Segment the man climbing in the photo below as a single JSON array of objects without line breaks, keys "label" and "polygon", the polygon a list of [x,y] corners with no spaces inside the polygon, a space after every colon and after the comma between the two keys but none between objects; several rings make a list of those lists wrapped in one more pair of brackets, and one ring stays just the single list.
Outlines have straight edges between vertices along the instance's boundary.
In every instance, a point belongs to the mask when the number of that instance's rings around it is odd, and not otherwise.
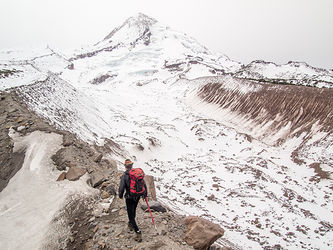
[{"label": "man climbing", "polygon": [[136,214],[136,210],[140,197],[147,198],[147,187],[145,182],[143,179],[144,175],[143,171],[139,168],[132,169],[133,163],[130,159],[126,159],[124,164],[126,169],[121,178],[119,189],[119,198],[122,199],[125,190],[125,198],[128,217],[129,221],[128,226],[130,229],[135,231],[136,235],[135,240],[141,242],[142,240],[142,235],[139,229],[135,220]]}]

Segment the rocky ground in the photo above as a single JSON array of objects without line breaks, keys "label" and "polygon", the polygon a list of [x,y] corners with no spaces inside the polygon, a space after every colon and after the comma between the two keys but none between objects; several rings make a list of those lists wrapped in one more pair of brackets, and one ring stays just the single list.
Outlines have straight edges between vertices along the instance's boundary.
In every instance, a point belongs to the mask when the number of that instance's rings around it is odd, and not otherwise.
[{"label": "rocky ground", "polygon": [[157,231],[154,227],[149,212],[146,212],[140,208],[137,209],[137,222],[142,232],[142,242],[135,241],[135,233],[127,228],[127,215],[124,200],[116,198],[113,201],[108,212],[100,216],[95,214],[93,209],[86,207],[81,203],[81,208],[69,218],[68,222],[72,229],[72,234],[67,239],[67,246],[63,249],[193,249],[184,242],[184,230],[183,217],[175,215],[170,211],[163,213],[153,212],[154,219],[157,226]]},{"label": "rocky ground", "polygon": [[[117,190],[121,174],[118,170],[116,161],[102,156],[110,149],[110,145],[117,149],[117,144],[109,142],[103,147],[88,144],[78,139],[70,133],[56,129],[27,109],[15,93],[0,92],[1,101],[0,110],[0,160],[1,164],[0,179],[0,191],[4,189],[10,180],[20,168],[24,160],[25,152],[19,152],[13,153],[13,143],[8,134],[10,127],[24,135],[37,130],[48,132],[54,132],[63,135],[63,147],[52,158],[60,174],[58,180],[60,181],[66,178],[74,181],[87,172],[91,175],[87,183],[99,190],[99,195],[90,197],[72,197],[61,211],[54,218],[53,225],[61,221],[63,227],[69,228],[70,234],[58,239],[59,244],[57,249],[188,249],[194,249],[185,243],[184,238],[185,233],[184,216],[179,216],[168,209],[164,212],[152,212],[157,228],[153,226],[150,213],[140,206],[146,202],[141,199],[137,211],[137,221],[142,233],[142,242],[134,241],[135,233],[129,230],[127,226],[127,214],[124,200],[117,197]],[[42,248],[47,249],[54,249],[46,241]]]}]

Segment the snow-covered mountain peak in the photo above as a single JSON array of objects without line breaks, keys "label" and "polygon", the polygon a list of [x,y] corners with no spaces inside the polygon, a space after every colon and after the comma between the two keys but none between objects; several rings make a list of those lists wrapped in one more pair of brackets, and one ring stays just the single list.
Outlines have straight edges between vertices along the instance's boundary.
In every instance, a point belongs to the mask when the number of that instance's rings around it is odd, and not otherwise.
[{"label": "snow-covered mountain peak", "polygon": [[[120,82],[131,77],[133,82],[142,81],[149,81],[156,79],[163,81],[173,81],[180,78],[186,78],[191,79],[202,76],[210,76],[238,70],[242,66],[240,63],[230,60],[226,55],[213,53],[193,38],[181,32],[175,30],[143,14],[139,14],[128,19],[120,26],[114,29],[105,39],[93,46],[91,46],[80,51],[70,59],[77,69],[85,71],[80,77],[84,79],[84,83],[99,82],[99,79],[107,79],[107,82]],[[94,77],[81,77],[88,74]],[[75,82],[82,82],[79,78]]]},{"label": "snow-covered mountain peak", "polygon": [[168,54],[173,54],[176,50],[177,56],[181,54],[183,57],[189,54],[196,57],[198,53],[211,54],[209,50],[194,39],[183,33],[172,29],[166,25],[144,14],[140,13],[127,19],[123,24],[117,27],[101,41],[94,46],[94,49],[100,49],[112,46],[117,47],[125,47],[130,50],[137,46],[142,44],[151,47],[153,44],[153,49],[162,50],[166,49]]},{"label": "snow-covered mountain peak", "polygon": [[113,43],[133,43],[135,40],[149,32],[150,27],[156,23],[158,21],[144,14],[140,13],[138,13],[138,14],[134,16],[127,19],[121,26],[117,27],[103,39],[103,42],[108,41],[106,42]]},{"label": "snow-covered mountain peak", "polygon": [[[328,70],[313,67],[304,62],[288,62],[287,64],[279,65],[272,62],[268,62],[261,60],[256,60],[244,66],[240,63],[232,60],[222,53],[214,53],[204,46],[200,44],[197,40],[181,32],[175,30],[144,14],[140,13],[137,15],[129,18],[120,26],[116,28],[100,42],[95,45],[80,52],[72,59],[79,59],[98,56],[98,62],[112,60],[111,65],[116,66],[126,65],[128,69],[125,75],[137,75],[136,71],[144,74],[145,78],[165,80],[170,79],[183,78],[192,79],[203,76],[213,76],[230,73],[237,77],[264,82],[280,84],[287,84],[304,85],[318,87],[326,87],[331,88],[333,85],[333,73]],[[171,72],[174,77],[170,77],[169,73],[165,79],[166,74],[162,73],[163,77],[160,78],[161,69]],[[110,75],[115,76],[114,73],[104,72],[97,75]],[[112,79],[118,81],[122,79],[113,77]]]},{"label": "snow-covered mountain peak", "polygon": [[140,26],[143,25],[149,26],[154,24],[159,21],[143,13],[138,13],[138,14],[128,18],[125,22],[126,23],[133,26],[134,25]]}]

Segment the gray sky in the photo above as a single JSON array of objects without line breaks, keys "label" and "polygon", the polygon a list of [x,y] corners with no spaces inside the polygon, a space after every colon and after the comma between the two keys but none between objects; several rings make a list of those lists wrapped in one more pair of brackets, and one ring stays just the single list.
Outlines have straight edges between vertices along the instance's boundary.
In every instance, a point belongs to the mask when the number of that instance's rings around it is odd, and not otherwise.
[{"label": "gray sky", "polygon": [[176,0],[161,1],[155,0],[39,0],[0,0],[0,49],[18,47],[36,47],[49,45],[58,49],[69,48],[80,48],[81,45],[92,44],[102,39],[115,27],[120,25],[129,17],[139,12],[146,14],[175,29],[183,32],[195,38],[203,45],[214,51],[218,51],[227,55],[232,59],[245,63],[260,59],[281,64],[290,61],[304,61],[313,66],[333,69],[333,0]]}]

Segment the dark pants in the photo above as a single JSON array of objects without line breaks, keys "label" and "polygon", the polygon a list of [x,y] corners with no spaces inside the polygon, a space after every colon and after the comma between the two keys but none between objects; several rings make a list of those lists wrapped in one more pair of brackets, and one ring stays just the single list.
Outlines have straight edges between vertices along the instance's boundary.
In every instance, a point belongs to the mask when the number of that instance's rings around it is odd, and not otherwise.
[{"label": "dark pants", "polygon": [[137,225],[135,220],[136,214],[136,210],[139,200],[139,199],[130,198],[126,198],[126,204],[128,216],[129,222],[133,227],[136,232],[140,230],[139,229]]}]

